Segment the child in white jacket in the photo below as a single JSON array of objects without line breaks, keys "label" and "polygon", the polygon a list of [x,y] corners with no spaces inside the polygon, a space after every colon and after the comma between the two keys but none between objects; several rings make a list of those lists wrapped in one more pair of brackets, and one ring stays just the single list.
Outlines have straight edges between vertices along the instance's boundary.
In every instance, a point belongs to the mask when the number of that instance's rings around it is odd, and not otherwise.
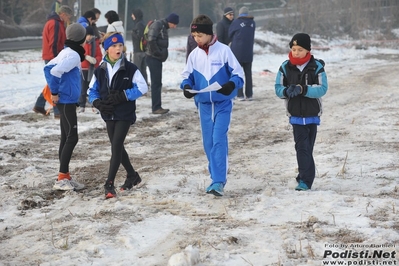
[{"label": "child in white jacket", "polygon": [[81,63],[85,58],[85,51],[83,46],[86,36],[86,30],[79,22],[68,26],[66,30],[66,36],[65,47],[55,58],[48,62],[44,68],[45,77],[52,94],[51,99],[60,111],[60,122],[61,136],[59,150],[59,158],[60,164],[58,178],[53,188],[57,190],[76,190],[83,189],[84,185],[72,180],[69,171],[69,164],[74,149],[78,141],[78,134],[76,109],[79,99],[81,88]]},{"label": "child in white jacket", "polygon": [[[230,124],[234,97],[237,95],[237,90],[243,86],[243,70],[236,58],[228,46],[219,42],[213,32],[212,28],[213,22],[207,15],[200,15],[192,21],[191,28],[191,33],[198,45],[188,56],[187,63],[182,74],[183,80],[181,84],[185,98],[194,98],[198,110],[201,126],[203,143],[204,149],[208,159],[208,167],[211,179],[211,185],[206,189],[206,193],[218,196],[223,196],[224,192],[224,187],[227,181],[228,161],[228,140],[227,135]],[[215,91],[200,92],[212,84],[219,84],[219,89]]]}]

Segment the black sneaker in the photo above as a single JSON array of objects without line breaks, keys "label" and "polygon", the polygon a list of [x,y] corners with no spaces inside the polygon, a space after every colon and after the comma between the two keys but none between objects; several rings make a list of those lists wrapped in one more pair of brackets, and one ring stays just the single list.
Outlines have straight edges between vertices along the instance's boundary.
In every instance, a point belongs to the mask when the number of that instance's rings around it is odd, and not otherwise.
[{"label": "black sneaker", "polygon": [[132,189],[132,187],[137,185],[142,181],[138,173],[136,171],[134,174],[129,176],[129,174],[127,177],[124,184],[122,185],[120,189],[121,191],[128,190]]},{"label": "black sneaker", "polygon": [[106,199],[111,198],[112,198],[116,197],[116,193],[113,181],[107,181],[105,185],[104,184],[105,193],[105,197]]}]

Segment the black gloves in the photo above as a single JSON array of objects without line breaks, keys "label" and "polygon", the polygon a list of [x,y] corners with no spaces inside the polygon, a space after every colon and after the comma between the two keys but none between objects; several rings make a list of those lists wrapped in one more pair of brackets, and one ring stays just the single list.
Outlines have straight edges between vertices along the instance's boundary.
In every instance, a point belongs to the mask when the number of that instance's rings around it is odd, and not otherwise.
[{"label": "black gloves", "polygon": [[223,85],[222,85],[221,89],[217,90],[217,93],[221,93],[226,96],[231,94],[235,88],[235,83],[231,81],[228,82]]},{"label": "black gloves", "polygon": [[184,96],[188,99],[189,99],[195,96],[195,94],[188,91],[186,90],[190,90],[192,89],[189,85],[185,85],[183,91]]},{"label": "black gloves", "polygon": [[302,89],[301,85],[297,85],[291,84],[285,91],[286,96],[289,98],[293,98],[301,94],[302,94]]},{"label": "black gloves", "polygon": [[117,105],[124,102],[128,101],[127,97],[126,99],[125,91],[111,90],[111,92],[108,96],[107,99],[111,105]]},{"label": "black gloves", "polygon": [[102,114],[107,115],[112,115],[114,110],[114,108],[112,104],[108,101],[104,101],[99,99],[95,99],[97,100],[93,101],[93,106],[99,110]]}]

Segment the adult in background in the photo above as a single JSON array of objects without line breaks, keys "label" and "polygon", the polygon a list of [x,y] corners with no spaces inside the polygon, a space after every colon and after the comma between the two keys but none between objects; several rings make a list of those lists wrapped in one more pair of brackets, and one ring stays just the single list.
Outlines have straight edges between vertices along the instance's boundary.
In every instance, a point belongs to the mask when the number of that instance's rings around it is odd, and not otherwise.
[{"label": "adult in background", "polygon": [[243,88],[239,88],[237,96],[239,100],[246,100],[252,101],[253,97],[252,69],[253,53],[254,39],[255,31],[256,23],[255,25],[254,17],[249,15],[248,7],[243,6],[239,11],[239,16],[232,23],[229,29],[229,36],[231,39],[231,43],[230,47],[243,69],[245,74],[245,94],[244,96]]},{"label": "adult in background", "polygon": [[230,41],[229,32],[229,28],[234,18],[234,12],[232,8],[227,6],[224,10],[223,18],[217,23],[216,30],[216,34],[219,42],[223,43],[224,44],[229,45]]},{"label": "adult in background", "polygon": [[[100,17],[101,13],[100,9],[94,8],[90,10],[93,11],[95,15],[95,19],[96,20],[92,21],[91,27],[93,30],[94,38],[92,38],[91,51],[91,55],[95,57],[97,56],[97,53],[99,49],[101,51],[100,43],[101,39],[104,35],[104,33],[100,32],[98,28],[97,27],[96,23]],[[89,70],[88,73],[88,80],[90,81],[92,76],[94,72],[94,66],[96,65],[90,64]]]},{"label": "adult in background", "polygon": [[[46,23],[43,29],[42,36],[42,58],[46,64],[51,60],[57,56],[60,51],[64,48],[64,44],[66,39],[66,24],[70,22],[70,18],[72,17],[73,13],[72,9],[68,6],[65,5],[60,7],[58,15],[56,12],[50,14]],[[41,92],[33,108],[33,111],[47,116],[48,114],[45,108],[46,101]],[[58,108],[55,105],[53,109],[54,113],[54,118],[59,119],[60,117]]]},{"label": "adult in background", "polygon": [[93,8],[92,10],[95,14],[96,18],[94,22],[93,20],[91,27],[92,26],[94,33],[94,37],[95,35],[96,39],[99,39],[103,37],[103,33],[99,31],[98,27],[97,27],[96,23],[100,17],[101,15],[101,11],[97,8]]},{"label": "adult in background", "polygon": [[64,1],[60,0],[54,0],[54,2],[52,4],[50,11],[50,13],[53,13],[54,12],[58,14],[62,5],[62,2]]},{"label": "adult in background", "polygon": [[77,23],[79,23],[85,28],[92,25],[92,23],[96,21],[96,17],[95,13],[91,10],[88,10],[78,19]]},{"label": "adult in background", "polygon": [[120,19],[118,14],[113,10],[109,10],[104,16],[106,19],[108,23],[107,30],[106,28],[106,33],[113,32],[117,32],[121,33],[124,38],[125,30],[123,26],[123,22]]},{"label": "adult in background", "polygon": [[138,67],[146,82],[148,85],[148,79],[146,71],[146,63],[145,56],[146,56],[144,48],[140,46],[141,39],[143,38],[144,34],[144,30],[146,26],[144,22],[143,21],[143,13],[141,9],[133,9],[132,12],[131,16],[134,22],[132,32],[133,54],[133,63]]},{"label": "adult in background", "polygon": [[169,112],[169,109],[163,109],[162,106],[161,96],[162,82],[162,72],[163,62],[167,61],[168,55],[168,48],[169,44],[168,29],[171,28],[176,28],[179,21],[179,17],[176,13],[172,13],[166,18],[161,20],[157,20],[152,23],[149,28],[148,35],[148,42],[147,44],[148,48],[146,52],[146,59],[147,65],[150,71],[151,87],[152,109],[152,114],[164,114]]}]

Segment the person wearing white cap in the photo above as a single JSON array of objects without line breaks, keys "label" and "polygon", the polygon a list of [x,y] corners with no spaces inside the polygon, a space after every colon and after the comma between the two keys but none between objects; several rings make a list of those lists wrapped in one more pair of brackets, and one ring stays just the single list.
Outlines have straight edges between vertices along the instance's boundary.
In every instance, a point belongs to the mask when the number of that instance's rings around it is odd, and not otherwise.
[{"label": "person wearing white cap", "polygon": [[47,83],[51,91],[51,100],[58,107],[60,114],[60,123],[61,135],[59,149],[59,158],[60,164],[58,178],[53,188],[57,190],[76,190],[83,189],[84,185],[79,183],[71,178],[69,171],[69,164],[74,149],[78,141],[78,136],[76,106],[78,102],[81,89],[81,63],[85,58],[85,51],[83,46],[86,36],[86,30],[80,23],[75,23],[68,26],[66,30],[66,35],[65,48],[53,59],[48,62],[44,68],[44,72]]}]

